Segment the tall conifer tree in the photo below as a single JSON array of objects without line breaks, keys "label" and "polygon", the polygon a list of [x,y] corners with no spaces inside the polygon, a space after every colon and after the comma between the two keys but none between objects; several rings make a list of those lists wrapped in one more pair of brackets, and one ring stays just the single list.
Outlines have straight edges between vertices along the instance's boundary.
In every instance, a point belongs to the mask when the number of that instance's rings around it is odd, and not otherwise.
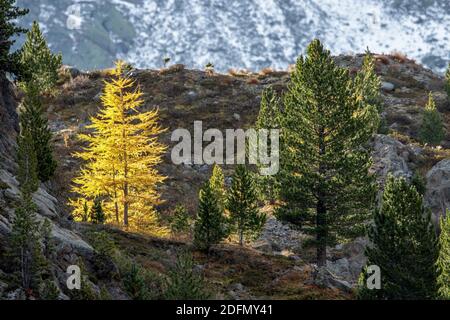
[{"label": "tall conifer tree", "polygon": [[14,5],[16,1],[14,0],[2,0],[0,3],[0,73],[10,73],[17,76],[21,76],[20,52],[21,50],[11,53],[11,49],[15,42],[14,37],[26,32],[26,29],[22,28],[17,25],[16,19],[27,14],[29,10],[20,8]]},{"label": "tall conifer tree", "polygon": [[[256,123],[256,129],[263,130],[280,129],[281,100],[273,88],[270,87],[263,91],[260,110]],[[263,196],[263,198],[273,204],[276,200],[278,196],[279,184],[275,176],[269,175],[262,176],[258,176],[258,184],[260,192]],[[271,142],[268,138],[267,145],[267,150],[271,150]],[[264,165],[258,164],[259,168]]]},{"label": "tall conifer tree", "polygon": [[415,187],[410,185],[404,178],[394,178],[391,174],[388,178],[383,195],[381,208],[375,212],[374,223],[368,233],[373,246],[366,247],[367,265],[376,265],[380,268],[381,276],[381,289],[368,290],[364,285],[368,275],[363,275],[362,284],[359,295],[365,299],[434,299],[437,295],[437,281],[438,271],[436,264],[439,253],[437,237],[431,219],[430,211],[424,208],[422,198],[418,193]]},{"label": "tall conifer tree", "polygon": [[444,138],[445,137],[445,133],[443,124],[442,119],[438,111],[437,111],[435,102],[431,92],[430,91],[428,102],[425,108],[423,115],[423,119],[419,134],[422,142],[427,143],[433,145],[439,145]]},{"label": "tall conifer tree", "polygon": [[372,161],[366,144],[378,127],[379,119],[377,108],[363,94],[373,90],[361,87],[371,85],[363,81],[353,82],[347,70],[336,65],[329,53],[317,39],[308,46],[306,57],[300,57],[291,76],[291,82],[284,97],[284,111],[280,117],[281,137],[281,148],[280,195],[283,204],[277,211],[278,217],[285,219],[299,226],[306,232],[315,236],[313,243],[317,249],[317,261],[320,266],[326,263],[326,247],[339,241],[352,239],[364,233],[364,223],[369,217],[375,197],[375,189],[374,178],[369,172]]},{"label": "tall conifer tree", "polygon": [[53,176],[57,166],[55,158],[54,160],[52,142],[52,134],[48,126],[48,120],[45,116],[43,110],[41,99],[37,85],[33,82],[29,82],[24,85],[25,93],[25,97],[20,107],[20,120],[23,127],[31,133],[34,151],[37,159],[37,172],[40,181],[45,182],[49,180]]},{"label": "tall conifer tree", "polygon": [[99,198],[95,198],[97,199],[94,199],[92,209],[91,207],[90,214],[91,222],[95,224],[104,224],[106,219],[102,206],[102,202]]},{"label": "tall conifer tree", "polygon": [[445,87],[447,94],[447,95],[450,99],[450,62],[449,64],[446,71],[445,76]]},{"label": "tall conifer tree", "polygon": [[210,178],[210,184],[213,191],[215,193],[221,208],[224,209],[225,205],[226,195],[225,182],[225,178],[222,170],[220,166],[216,164],[215,164],[213,168],[212,176]]},{"label": "tall conifer tree", "polygon": [[37,208],[32,199],[32,195],[38,188],[38,183],[36,169],[36,156],[34,152],[32,138],[30,132],[26,130],[22,128],[17,140],[18,146],[17,156],[18,162],[18,178],[21,194],[20,202],[16,210],[12,226],[11,243],[11,254],[17,267],[22,288],[26,290],[30,290],[37,287],[37,272],[38,256],[41,250],[39,240],[39,224],[36,219],[36,214]]},{"label": "tall conifer tree", "polygon": [[31,30],[27,32],[27,37],[21,52],[20,60],[23,70],[25,70],[27,82],[32,82],[36,88],[38,88],[40,93],[47,92],[51,90],[55,86],[58,79],[58,71],[62,64],[62,58],[61,54],[53,55],[48,46],[46,40],[41,31],[38,23],[34,20]]},{"label": "tall conifer tree", "polygon": [[376,74],[375,69],[375,62],[373,56],[370,51],[366,51],[366,54],[363,60],[361,70],[357,74],[354,81],[357,92],[360,98],[364,99],[367,104],[377,107],[378,111],[381,112],[381,96],[380,98],[381,81],[380,77]]},{"label": "tall conifer tree", "polygon": [[197,215],[194,228],[194,244],[200,249],[208,251],[211,246],[220,242],[227,236],[227,229],[226,220],[216,194],[211,187],[210,183],[206,182],[199,193],[199,203]]},{"label": "tall conifer tree", "polygon": [[142,230],[157,235],[164,235],[168,233],[167,229],[159,225],[158,217],[155,206],[161,203],[160,194],[155,187],[166,179],[159,172],[156,167],[162,160],[162,155],[167,148],[158,141],[158,135],[165,131],[158,123],[158,109],[146,112],[139,110],[144,103],[142,99],[143,93],[127,71],[127,65],[122,61],[118,61],[115,68],[111,73],[112,79],[106,82],[102,99],[103,106],[98,115],[91,118],[92,124],[87,127],[94,130],[92,134],[82,134],[78,137],[88,145],[83,151],[75,154],[79,158],[85,161],[80,173],[74,180],[75,185],[73,191],[79,196],[69,202],[74,208],[74,216],[81,217],[84,212],[84,204],[87,199],[91,203],[96,197],[102,197],[107,222],[120,221],[123,226]]},{"label": "tall conifer tree", "polygon": [[37,159],[36,154],[34,149],[34,145],[31,132],[25,127],[22,125],[21,132],[17,138],[17,143],[18,147],[17,152],[18,173],[17,177],[22,194],[33,194],[38,188],[37,163]]},{"label": "tall conifer tree", "polygon": [[230,221],[239,238],[239,242],[242,247],[244,243],[245,238],[254,238],[258,236],[266,221],[266,215],[260,212],[258,208],[256,187],[251,173],[246,169],[244,165],[238,165],[233,176],[232,185],[228,193],[227,208],[230,213]]},{"label": "tall conifer tree", "polygon": [[437,265],[439,269],[438,285],[439,287],[439,298],[442,299],[450,300],[450,210],[447,210],[446,217],[441,217],[441,224],[440,222],[441,233],[439,238],[440,248],[440,252],[438,261]]}]

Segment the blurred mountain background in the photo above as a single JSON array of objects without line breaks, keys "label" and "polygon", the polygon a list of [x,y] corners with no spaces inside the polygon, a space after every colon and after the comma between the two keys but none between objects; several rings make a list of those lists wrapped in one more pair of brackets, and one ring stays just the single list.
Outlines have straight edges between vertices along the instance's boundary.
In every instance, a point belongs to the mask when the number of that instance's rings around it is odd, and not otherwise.
[{"label": "blurred mountain background", "polygon": [[65,63],[83,69],[105,68],[111,66],[114,59],[124,58],[141,68],[160,68],[164,57],[170,57],[172,62],[185,64],[193,68],[202,68],[209,62],[213,63],[219,72],[234,67],[256,70],[266,67],[284,69],[296,59],[314,37],[318,37],[336,54],[343,53],[362,52],[368,47],[371,51],[379,53],[390,53],[396,49],[437,72],[445,70],[450,54],[449,38],[450,30],[450,2],[446,0],[424,0],[418,1],[398,0],[247,0],[58,0],[18,0],[18,5],[30,8],[31,12],[22,23],[28,27],[34,19],[39,21],[53,50],[63,52]]}]

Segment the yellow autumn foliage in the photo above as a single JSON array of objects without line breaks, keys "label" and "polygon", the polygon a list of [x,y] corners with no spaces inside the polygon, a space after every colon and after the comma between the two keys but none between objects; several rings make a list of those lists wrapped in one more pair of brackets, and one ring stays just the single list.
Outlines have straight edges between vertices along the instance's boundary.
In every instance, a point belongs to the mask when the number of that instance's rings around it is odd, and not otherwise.
[{"label": "yellow autumn foliage", "polygon": [[103,107],[96,116],[91,117],[91,123],[87,128],[93,131],[89,134],[81,134],[77,137],[87,145],[82,151],[74,154],[85,162],[79,174],[73,181],[74,185],[72,191],[78,195],[69,201],[74,210],[74,217],[81,217],[85,201],[92,202],[97,196],[103,200],[103,207],[108,223],[113,223],[133,229],[142,230],[155,235],[163,235],[167,233],[166,229],[159,226],[157,213],[153,207],[161,203],[160,196],[156,188],[158,184],[162,183],[165,179],[155,167],[161,162],[166,146],[158,142],[158,135],[165,131],[158,123],[158,109],[142,113],[139,109],[144,104],[142,92],[126,71],[126,63],[118,61],[114,70],[111,71],[111,79],[105,82],[104,92],[101,98]]}]

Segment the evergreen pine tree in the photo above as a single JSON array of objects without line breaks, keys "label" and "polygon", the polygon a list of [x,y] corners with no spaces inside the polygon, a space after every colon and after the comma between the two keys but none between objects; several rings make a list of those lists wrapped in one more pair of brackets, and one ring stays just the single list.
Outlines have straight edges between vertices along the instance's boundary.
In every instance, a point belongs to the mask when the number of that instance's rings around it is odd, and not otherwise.
[{"label": "evergreen pine tree", "polygon": [[[371,290],[362,285],[359,293],[360,298],[369,299],[434,299],[437,294],[437,278],[438,274],[436,263],[439,254],[437,238],[434,228],[431,222],[431,213],[423,207],[423,200],[414,187],[408,184],[404,178],[394,178],[391,174],[387,180],[380,209],[375,211],[374,222],[369,231],[369,235],[372,245],[366,248],[367,265],[376,265],[380,268],[381,276],[381,289]],[[368,276],[364,273],[362,284],[364,284]]]},{"label": "evergreen pine tree", "polygon": [[36,274],[34,274],[35,266],[35,255],[39,241],[37,230],[38,230],[39,226],[36,220],[35,211],[36,213],[37,208],[33,202],[30,194],[22,194],[21,200],[19,205],[15,211],[15,216],[13,221],[11,238],[12,256],[14,257],[15,263],[14,263],[18,268],[22,288],[28,291],[36,286]]},{"label": "evergreen pine tree", "polygon": [[21,51],[20,61],[22,65],[23,70],[25,70],[27,82],[32,82],[35,87],[39,89],[40,94],[51,90],[56,85],[58,78],[58,71],[62,64],[62,58],[61,54],[55,55],[52,54],[42,33],[37,22],[34,20],[31,30],[28,31],[26,41]]},{"label": "evergreen pine tree", "polygon": [[175,234],[189,231],[190,227],[190,218],[189,214],[186,209],[183,205],[177,205],[174,211],[173,215],[170,220],[171,231]]},{"label": "evergreen pine tree", "polygon": [[106,220],[106,217],[102,207],[102,201],[98,198],[96,198],[93,203],[93,205],[90,211],[91,222],[95,224],[104,224]]},{"label": "evergreen pine tree", "polygon": [[450,62],[449,64],[446,71],[445,76],[445,88],[448,96],[450,99]]},{"label": "evergreen pine tree", "polygon": [[26,29],[22,28],[17,25],[16,19],[27,14],[29,10],[20,8],[15,6],[15,0],[2,0],[0,3],[0,73],[10,73],[20,77],[21,75],[21,66],[19,62],[20,56],[20,51],[10,52],[15,42],[14,38],[19,35],[26,32]]},{"label": "evergreen pine tree", "polygon": [[209,181],[210,181],[210,185],[212,190],[216,195],[216,197],[218,200],[220,208],[224,209],[225,205],[226,195],[225,182],[225,178],[222,170],[220,166],[216,164],[215,164],[213,168],[213,171]]},{"label": "evergreen pine tree", "polygon": [[54,251],[54,245],[53,241],[51,237],[52,228],[51,223],[49,219],[46,219],[42,222],[40,231],[41,235],[43,249],[43,253],[45,257],[45,258],[50,259],[52,258]]},{"label": "evergreen pine tree", "polygon": [[89,218],[89,209],[88,202],[86,201],[84,201],[82,214],[81,217],[81,221],[84,222],[88,222]]},{"label": "evergreen pine tree", "polygon": [[223,210],[221,208],[216,194],[212,189],[209,182],[204,184],[199,193],[199,204],[197,216],[194,229],[194,243],[199,249],[208,250],[211,246],[220,242],[227,236],[227,232],[226,219],[223,214]]},{"label": "evergreen pine tree", "polygon": [[53,279],[56,279],[52,266],[51,262],[55,257],[55,245],[51,235],[52,229],[52,225],[49,219],[45,219],[40,225],[39,233],[40,245],[38,249],[36,263],[37,269],[37,273],[40,274],[41,279],[40,280],[39,295],[41,299],[48,300],[54,300],[58,298],[59,294],[59,289],[55,284]]},{"label": "evergreen pine tree", "polygon": [[129,271],[125,275],[123,280],[125,288],[130,295],[133,300],[147,300],[149,297],[149,291],[145,281],[145,277],[143,273],[143,269],[138,265],[136,263],[132,263]]},{"label": "evergreen pine tree", "polygon": [[416,189],[416,191],[420,194],[418,195],[424,196],[424,195],[426,191],[426,182],[424,178],[417,172],[415,172],[412,178],[411,183]]},{"label": "evergreen pine tree", "polygon": [[194,271],[194,262],[191,255],[187,253],[183,253],[178,256],[176,264],[173,269],[169,271],[166,288],[165,298],[169,300],[204,300],[209,298],[209,293],[206,292],[203,278]]},{"label": "evergreen pine tree", "polygon": [[31,196],[38,188],[37,163],[37,158],[35,153],[33,140],[31,132],[21,125],[22,127],[21,132],[17,138],[17,143],[18,147],[17,152],[18,174],[17,177],[20,187],[22,194]]},{"label": "evergreen pine tree", "polygon": [[369,218],[375,196],[375,177],[368,172],[371,165],[370,152],[366,146],[379,124],[379,118],[376,106],[371,105],[364,95],[369,89],[362,87],[371,85],[364,82],[353,82],[348,70],[337,66],[330,55],[329,51],[325,50],[319,40],[315,40],[308,46],[307,57],[299,57],[283,102],[284,110],[280,118],[281,136],[280,165],[281,200],[283,204],[276,213],[279,218],[293,222],[305,232],[316,236],[312,243],[317,249],[317,262],[321,267],[326,261],[326,246],[337,244],[337,240],[348,240],[364,234],[364,224]]},{"label": "evergreen pine tree", "polygon": [[[256,130],[263,130],[278,129],[280,126],[280,111],[281,100],[273,89],[270,87],[263,91],[260,110],[256,123]],[[276,201],[279,188],[279,185],[275,176],[269,175],[262,175],[258,177],[258,184],[260,192],[265,200],[269,201],[272,205]],[[271,142],[268,138],[267,145],[267,150],[271,150]],[[263,165],[258,164],[258,168]]]},{"label": "evergreen pine tree", "polygon": [[436,108],[436,105],[431,92],[429,94],[429,99],[424,111],[423,115],[423,119],[419,134],[420,138],[423,143],[427,143],[433,145],[439,145],[444,138],[445,134],[443,123],[440,115]]},{"label": "evergreen pine tree", "polygon": [[39,293],[40,299],[45,300],[57,300],[59,296],[60,293],[58,288],[56,284],[50,279],[46,279],[46,280],[42,282],[39,288]]},{"label": "evergreen pine tree", "polygon": [[11,255],[18,270],[22,288],[29,292],[34,288],[38,288],[37,280],[39,275],[37,273],[38,257],[41,251],[39,233],[39,224],[36,219],[36,214],[37,208],[32,199],[32,194],[38,189],[36,170],[36,159],[30,133],[22,128],[17,140],[18,146],[17,156],[18,160],[18,179],[21,192],[21,196],[19,204],[15,211],[15,215],[12,226],[11,243]]},{"label": "evergreen pine tree", "polygon": [[238,165],[233,176],[232,185],[228,193],[227,208],[230,213],[230,222],[237,233],[239,238],[239,242],[241,246],[244,244],[244,238],[248,237],[252,239],[258,236],[266,221],[266,215],[260,212],[258,208],[256,186],[250,172],[246,169],[244,165]]},{"label": "evergreen pine tree", "polygon": [[37,86],[30,82],[25,87],[25,97],[20,108],[20,121],[25,130],[29,131],[33,140],[33,146],[37,159],[37,169],[39,180],[46,183],[54,174],[57,164],[53,156],[52,139],[52,134],[48,126],[48,121],[44,114],[40,97]]},{"label": "evergreen pine tree", "polygon": [[94,232],[90,234],[89,240],[98,255],[105,258],[111,258],[115,257],[117,252],[114,240],[112,238],[108,233],[104,231],[99,231],[101,232]]},{"label": "evergreen pine tree", "polygon": [[450,300],[450,210],[447,210],[446,217],[441,217],[441,224],[440,222],[441,233],[439,239],[440,247],[440,251],[438,260],[437,265],[439,270],[438,283],[439,288],[438,291],[440,299]]},{"label": "evergreen pine tree", "polygon": [[380,120],[379,125],[377,131],[381,134],[387,134],[389,130],[385,117],[381,117],[383,110],[383,106],[381,96],[380,94],[381,90],[381,81],[380,77],[376,74],[375,69],[375,60],[371,52],[368,49],[362,63],[361,71],[357,73],[354,81],[357,88],[359,92],[358,93],[365,101],[368,104],[375,107],[380,115]]},{"label": "evergreen pine tree", "polygon": [[357,88],[357,93],[361,99],[364,99],[366,103],[370,105],[375,106],[380,113],[382,112],[382,103],[380,95],[381,83],[380,77],[376,74],[375,69],[375,61],[371,52],[367,50],[362,64],[361,71],[357,73],[354,82]]}]

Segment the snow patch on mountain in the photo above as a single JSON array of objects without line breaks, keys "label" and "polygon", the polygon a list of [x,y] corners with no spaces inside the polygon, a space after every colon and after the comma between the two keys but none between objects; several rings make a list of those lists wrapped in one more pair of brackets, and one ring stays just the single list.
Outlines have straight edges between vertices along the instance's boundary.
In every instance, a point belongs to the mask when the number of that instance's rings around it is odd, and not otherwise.
[{"label": "snow patch on mountain", "polygon": [[[183,63],[191,67],[202,68],[209,62],[214,63],[216,70],[225,71],[230,67],[246,68],[254,70],[269,66],[279,69],[284,69],[303,53],[308,43],[315,37],[320,38],[334,54],[365,51],[368,47],[372,52],[385,53],[399,51],[439,72],[444,71],[450,56],[449,38],[450,28],[450,5],[445,1],[412,2],[408,0],[264,0],[191,0],[187,1],[161,0],[60,0],[56,3],[51,0],[41,0],[38,17],[53,46],[63,51],[72,49],[65,43],[57,46],[62,33],[71,39],[74,47],[80,47],[79,54],[105,61],[111,58],[124,58],[142,68],[160,67],[164,56],[169,56],[173,63]],[[106,21],[115,11],[132,26],[133,32],[122,33],[123,26],[113,17]],[[108,35],[108,39],[96,40],[96,31],[92,28],[104,28],[103,33]],[[22,5],[35,4],[34,0],[19,0]],[[98,55],[108,55],[106,59],[98,59]],[[77,57],[68,52],[68,59]],[[78,59],[77,63],[83,63],[83,59]]]}]

